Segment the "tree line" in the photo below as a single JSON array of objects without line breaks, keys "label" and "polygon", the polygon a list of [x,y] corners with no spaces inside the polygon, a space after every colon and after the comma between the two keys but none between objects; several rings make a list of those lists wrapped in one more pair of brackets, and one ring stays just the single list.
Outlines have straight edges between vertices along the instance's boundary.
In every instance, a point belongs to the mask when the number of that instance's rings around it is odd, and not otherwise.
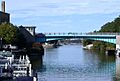
[{"label": "tree line", "polygon": [[[98,33],[103,33],[101,32],[105,33],[103,32],[112,33],[120,33],[120,16],[116,18],[113,20],[114,21],[108,22],[102,26],[100,30],[96,31],[96,30],[93,32]],[[102,51],[107,50],[115,50],[116,45],[114,44],[109,43],[105,42],[98,41],[84,40],[83,44],[84,46],[91,43],[93,44],[93,49],[96,50]]]},{"label": "tree line", "polygon": [[109,22],[102,26],[100,30],[97,32],[110,32],[119,33],[120,31],[120,16],[116,18],[111,22]]}]

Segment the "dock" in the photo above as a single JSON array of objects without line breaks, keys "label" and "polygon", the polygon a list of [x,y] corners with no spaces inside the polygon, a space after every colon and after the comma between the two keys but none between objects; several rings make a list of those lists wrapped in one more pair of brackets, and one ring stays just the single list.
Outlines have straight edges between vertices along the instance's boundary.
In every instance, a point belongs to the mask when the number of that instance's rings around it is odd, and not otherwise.
[{"label": "dock", "polygon": [[23,55],[18,58],[20,59],[15,59],[13,54],[11,53],[13,52],[7,51],[0,51],[0,81],[2,80],[3,81],[37,81],[37,77],[33,75],[33,70],[31,69],[32,65],[31,64],[28,56],[27,55]]}]

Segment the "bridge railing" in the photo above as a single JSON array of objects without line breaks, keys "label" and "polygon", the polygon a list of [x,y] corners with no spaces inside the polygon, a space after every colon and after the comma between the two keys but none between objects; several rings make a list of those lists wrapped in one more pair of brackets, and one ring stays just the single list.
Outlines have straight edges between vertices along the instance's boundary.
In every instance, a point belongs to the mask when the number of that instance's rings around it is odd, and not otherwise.
[{"label": "bridge railing", "polygon": [[47,37],[47,35],[51,36],[55,36],[60,35],[58,36],[63,36],[76,35],[120,35],[120,33],[107,33],[109,32],[101,33],[74,33],[71,32],[67,33],[44,33]]},{"label": "bridge railing", "polygon": [[110,32],[112,33],[106,32],[103,33],[101,32],[97,33],[87,33],[85,34],[92,35],[120,35],[120,33],[118,33]]}]

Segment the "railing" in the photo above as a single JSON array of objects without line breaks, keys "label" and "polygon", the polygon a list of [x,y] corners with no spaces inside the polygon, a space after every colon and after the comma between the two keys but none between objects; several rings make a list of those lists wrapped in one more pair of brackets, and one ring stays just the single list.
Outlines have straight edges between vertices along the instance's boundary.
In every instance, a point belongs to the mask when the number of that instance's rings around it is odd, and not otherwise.
[{"label": "railing", "polygon": [[0,51],[0,55],[5,56],[12,56],[12,52],[8,51]]},{"label": "railing", "polygon": [[44,35],[64,35],[62,36],[67,35],[120,35],[120,33],[111,33],[107,32],[103,33],[76,33],[72,32],[74,33],[70,32],[68,33],[44,33]]}]

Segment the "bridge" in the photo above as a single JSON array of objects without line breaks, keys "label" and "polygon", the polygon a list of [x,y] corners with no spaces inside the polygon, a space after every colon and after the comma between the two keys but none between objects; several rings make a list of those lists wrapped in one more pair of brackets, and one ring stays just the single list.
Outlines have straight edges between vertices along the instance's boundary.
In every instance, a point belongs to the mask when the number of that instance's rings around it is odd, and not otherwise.
[{"label": "bridge", "polygon": [[39,34],[36,35],[36,42],[44,42],[56,40],[68,39],[75,38],[88,39],[93,40],[97,40],[106,42],[116,44],[116,47],[119,47],[120,43],[119,39],[120,41],[120,33],[44,33],[43,35]]},{"label": "bridge", "polygon": [[[120,35],[117,33],[45,33],[43,37],[39,36],[39,34],[37,34],[36,38],[36,42],[43,42],[55,40],[67,39],[74,38],[79,38],[86,39],[97,40],[111,43],[116,44],[116,35]],[[43,39],[45,40],[42,40]]]}]

